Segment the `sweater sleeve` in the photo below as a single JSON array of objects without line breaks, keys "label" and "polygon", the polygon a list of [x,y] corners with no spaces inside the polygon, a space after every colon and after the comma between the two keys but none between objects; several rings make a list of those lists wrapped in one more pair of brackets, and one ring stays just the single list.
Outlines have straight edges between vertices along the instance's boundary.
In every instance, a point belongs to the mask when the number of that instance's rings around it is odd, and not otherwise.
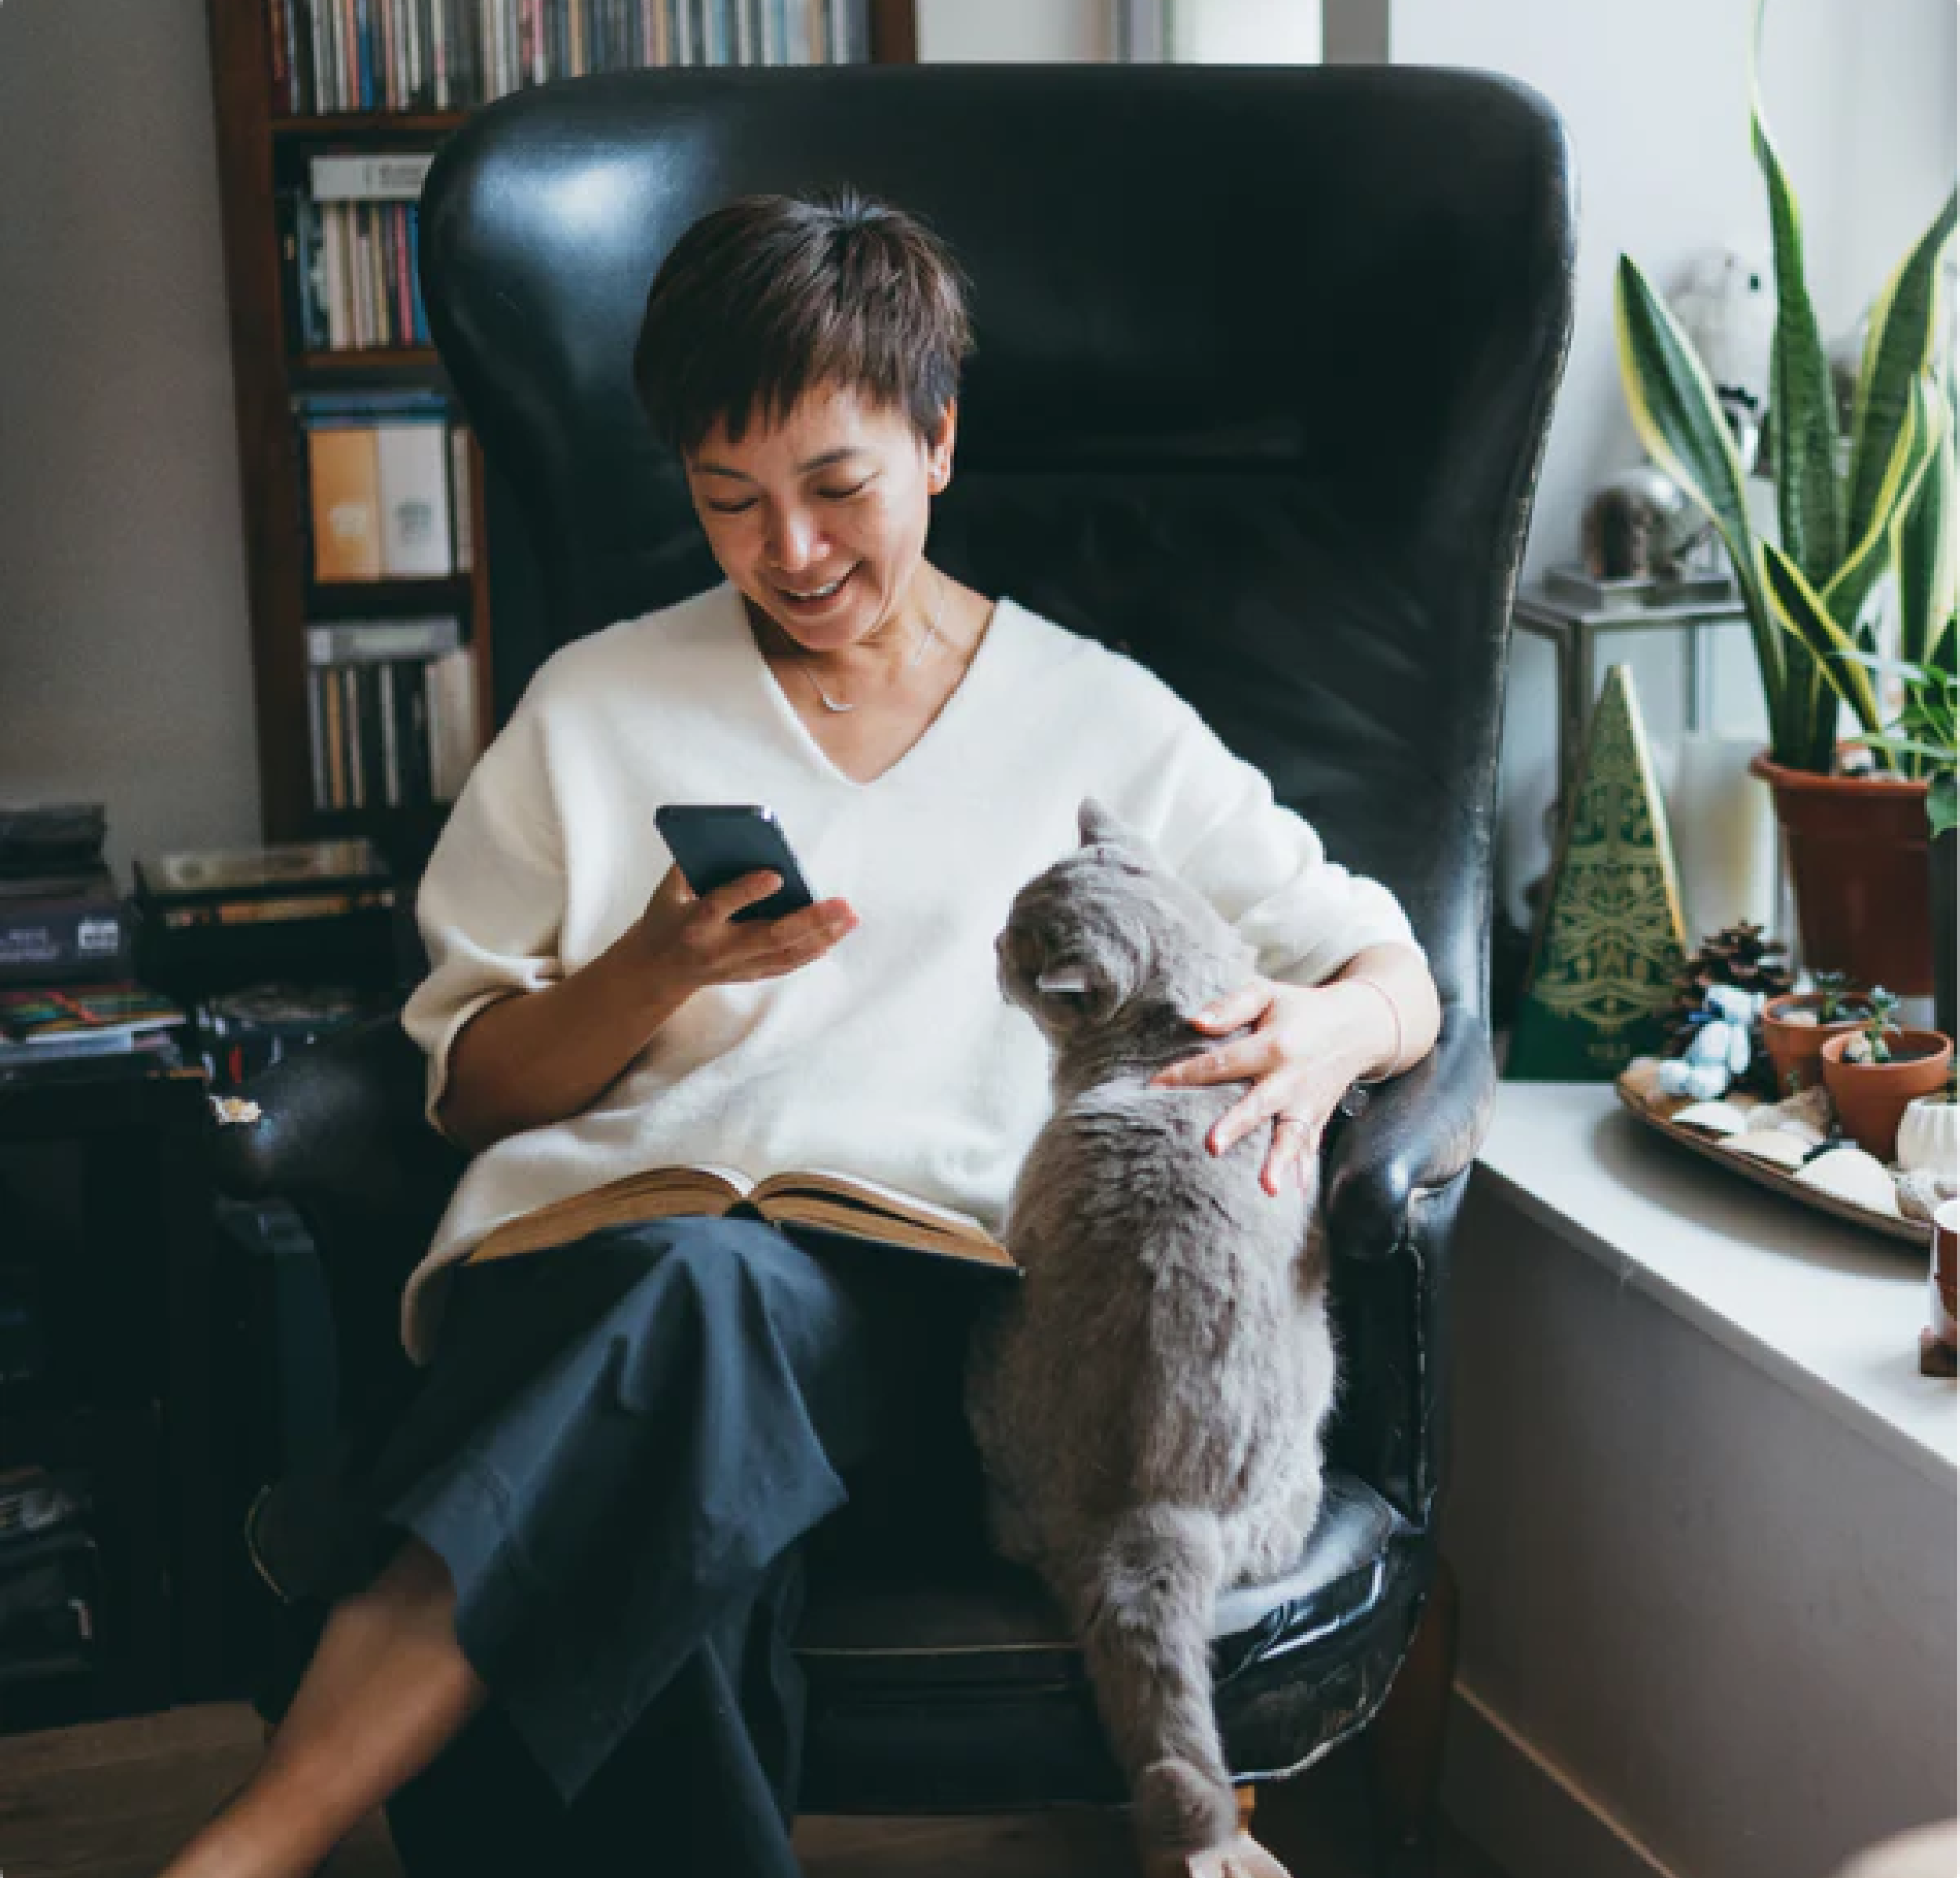
[{"label": "sweater sleeve", "polygon": [[1393,943],[1421,950],[1404,911],[1388,888],[1329,859],[1314,826],[1276,800],[1263,772],[1232,753],[1193,711],[1174,736],[1163,772],[1167,799],[1157,845],[1165,863],[1212,903],[1257,950],[1261,975],[1304,986],[1326,983],[1368,946]]},{"label": "sweater sleeve", "polygon": [[421,881],[416,914],[431,967],[402,1010],[402,1026],[430,1059],[425,1106],[432,1125],[446,1085],[453,1042],[467,1022],[485,1007],[508,995],[542,989],[564,976],[559,943],[566,899],[564,853],[535,689],[479,759],[452,809]]}]

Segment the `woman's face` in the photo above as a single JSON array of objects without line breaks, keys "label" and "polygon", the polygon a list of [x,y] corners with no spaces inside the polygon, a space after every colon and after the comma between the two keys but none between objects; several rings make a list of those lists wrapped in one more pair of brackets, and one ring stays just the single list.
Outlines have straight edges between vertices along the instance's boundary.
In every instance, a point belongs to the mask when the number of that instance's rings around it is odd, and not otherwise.
[{"label": "woman's face", "polygon": [[847,389],[814,390],[774,429],[752,423],[737,445],[718,423],[685,463],[691,496],[717,562],[742,593],[794,640],[810,651],[836,651],[898,623],[922,561],[931,496],[945,486],[950,470],[955,414],[949,409],[940,436],[929,449],[902,413],[868,405]]}]

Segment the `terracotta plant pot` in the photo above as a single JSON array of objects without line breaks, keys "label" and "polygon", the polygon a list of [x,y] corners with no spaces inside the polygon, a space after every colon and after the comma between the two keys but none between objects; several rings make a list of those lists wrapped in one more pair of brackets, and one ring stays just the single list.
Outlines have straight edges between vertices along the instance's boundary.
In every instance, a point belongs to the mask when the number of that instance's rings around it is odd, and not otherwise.
[{"label": "terracotta plant pot", "polygon": [[1882,985],[1901,995],[1928,996],[1934,989],[1926,781],[1886,776],[1826,776],[1779,766],[1765,752],[1751,760],[1751,772],[1769,783],[1783,832],[1797,900],[1803,962],[1810,970],[1840,972],[1859,984]]},{"label": "terracotta plant pot", "polygon": [[1823,1002],[1820,993],[1788,994],[1773,1000],[1765,1008],[1761,1021],[1765,1046],[1773,1065],[1777,1099],[1781,1100],[1792,1092],[1791,1077],[1796,1077],[1795,1088],[1813,1087],[1822,1080],[1821,1052],[1825,1040],[1860,1028],[1863,1019],[1857,1018],[1805,1025],[1784,1021],[1784,1014],[1798,1010],[1817,1010]]},{"label": "terracotta plant pot", "polygon": [[1889,1032],[1887,1044],[1902,1059],[1885,1063],[1846,1063],[1842,1054],[1852,1039],[1848,1034],[1833,1037],[1822,1048],[1824,1081],[1845,1132],[1867,1151],[1889,1165],[1894,1161],[1899,1126],[1907,1106],[1914,1099],[1942,1088],[1952,1056],[1951,1041],[1937,1032],[1907,1030]]},{"label": "terracotta plant pot", "polygon": [[1956,1011],[1956,963],[1960,958],[1960,935],[1956,932],[1956,874],[1960,867],[1960,830],[1948,828],[1930,842],[1929,892],[1933,918],[1933,939],[1935,975],[1935,1021],[1936,1026],[1948,1036],[1960,1036],[1960,1011]]}]

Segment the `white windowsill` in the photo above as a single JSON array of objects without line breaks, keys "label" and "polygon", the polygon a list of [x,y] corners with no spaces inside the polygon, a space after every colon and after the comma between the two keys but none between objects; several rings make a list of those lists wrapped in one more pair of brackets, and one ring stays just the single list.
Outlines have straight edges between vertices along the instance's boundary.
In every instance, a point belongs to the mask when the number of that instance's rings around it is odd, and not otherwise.
[{"label": "white windowsill", "polygon": [[1917,1334],[1926,1320],[1928,1255],[1784,1200],[1670,1143],[1622,1110],[1610,1084],[1504,1082],[1477,1175],[1526,1214],[1708,1334],[1950,1491],[1955,1488],[1956,1456],[1955,1384],[1918,1374]]}]

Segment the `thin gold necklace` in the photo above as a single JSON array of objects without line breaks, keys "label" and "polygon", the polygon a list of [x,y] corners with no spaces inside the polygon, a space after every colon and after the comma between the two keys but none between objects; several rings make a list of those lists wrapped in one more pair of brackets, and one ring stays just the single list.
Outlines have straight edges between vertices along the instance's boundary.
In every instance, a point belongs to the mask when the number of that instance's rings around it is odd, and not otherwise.
[{"label": "thin gold necklace", "polygon": [[[903,669],[909,671],[918,666],[930,646],[938,636],[938,622],[944,601],[944,587],[941,587],[935,608],[918,644]],[[815,694],[825,708],[831,713],[840,714],[854,711],[859,707],[859,703],[840,702],[829,696],[818,681],[807,652],[799,659],[799,663]]]}]

